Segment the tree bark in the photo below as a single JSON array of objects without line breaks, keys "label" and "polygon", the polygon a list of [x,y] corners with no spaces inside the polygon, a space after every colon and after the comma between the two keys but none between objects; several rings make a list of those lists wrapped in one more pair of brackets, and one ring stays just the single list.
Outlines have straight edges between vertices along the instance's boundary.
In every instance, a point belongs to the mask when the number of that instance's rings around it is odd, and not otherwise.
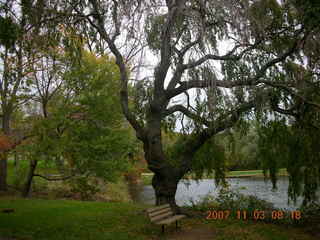
[{"label": "tree bark", "polygon": [[5,152],[1,152],[3,153],[0,153],[0,191],[7,191],[7,154]]},{"label": "tree bark", "polygon": [[179,212],[179,208],[175,201],[175,196],[178,182],[183,176],[178,168],[174,167],[167,161],[167,157],[163,151],[162,140],[161,136],[160,117],[158,120],[156,116],[154,116],[148,120],[150,120],[148,124],[148,140],[144,142],[144,146],[145,158],[147,160],[149,169],[154,173],[152,181],[152,185],[155,191],[156,200],[154,204],[159,205],[169,203],[173,209],[177,212]]},{"label": "tree bark", "polygon": [[[0,160],[0,191],[7,191],[7,156],[8,156],[6,152],[2,152],[0,155],[1,155]],[[3,112],[2,121],[2,129],[4,133],[4,134],[9,135],[10,133],[10,114]]]},{"label": "tree bark", "polygon": [[37,160],[31,160],[30,162],[30,166],[28,175],[24,188],[22,192],[22,196],[24,197],[28,197],[30,193],[32,182],[37,165]]},{"label": "tree bark", "polygon": [[179,207],[177,205],[175,200],[175,196],[177,188],[178,183],[181,178],[180,178],[167,168],[164,168],[154,174],[152,181],[152,185],[155,191],[156,200],[155,204],[158,205],[169,203],[174,210],[179,211]]},{"label": "tree bark", "polygon": [[14,155],[14,165],[15,169],[18,169],[19,165],[19,157],[17,152],[15,152]]}]

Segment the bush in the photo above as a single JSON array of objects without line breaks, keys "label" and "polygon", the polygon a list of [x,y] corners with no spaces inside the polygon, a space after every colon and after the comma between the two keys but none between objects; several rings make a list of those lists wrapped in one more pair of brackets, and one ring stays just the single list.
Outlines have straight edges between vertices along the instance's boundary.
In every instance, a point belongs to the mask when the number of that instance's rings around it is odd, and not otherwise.
[{"label": "bush", "polygon": [[303,206],[298,209],[301,213],[301,218],[297,223],[304,225],[316,225],[320,226],[320,203],[313,202],[305,206]]},{"label": "bush", "polygon": [[245,210],[251,213],[256,210],[271,211],[275,209],[273,204],[264,200],[260,199],[255,196],[241,194],[236,190],[232,190],[227,187],[221,188],[217,196],[207,195],[197,202],[191,200],[192,208],[193,210],[204,211],[213,210],[211,209],[220,210],[229,210],[233,213],[239,210]]},{"label": "bush", "polygon": [[83,176],[72,179],[70,182],[71,188],[71,192],[76,193],[74,194],[79,194],[81,200],[92,200],[94,199],[94,195],[100,191],[96,183],[91,183],[88,179],[87,177],[81,177]]},{"label": "bush", "polygon": [[219,193],[216,199],[217,202],[221,209],[222,208],[232,210],[246,210],[250,212],[251,212],[258,209],[261,210],[269,210],[274,209],[274,208],[273,204],[264,200],[258,198],[258,197],[250,195],[246,195],[242,194],[235,190],[231,190],[227,188],[222,188],[219,192]]},{"label": "bush", "polygon": [[8,181],[10,185],[11,184],[12,184],[14,188],[18,189],[22,189],[24,184],[25,184],[25,179],[26,181],[29,166],[27,165],[21,165],[23,164],[19,165],[19,166],[12,169],[13,170],[11,174],[10,173]]}]

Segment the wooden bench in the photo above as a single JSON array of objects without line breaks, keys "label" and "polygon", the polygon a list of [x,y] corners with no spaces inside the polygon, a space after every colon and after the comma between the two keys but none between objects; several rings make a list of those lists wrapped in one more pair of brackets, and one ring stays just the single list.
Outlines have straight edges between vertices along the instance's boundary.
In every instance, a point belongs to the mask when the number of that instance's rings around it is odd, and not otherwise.
[{"label": "wooden bench", "polygon": [[164,233],[164,225],[168,225],[172,223],[172,222],[176,222],[176,230],[178,227],[178,220],[182,219],[183,218],[187,216],[183,215],[175,215],[172,210],[169,204],[165,204],[153,208],[147,209],[148,218],[149,217],[151,222],[158,225],[162,225],[162,233]]}]

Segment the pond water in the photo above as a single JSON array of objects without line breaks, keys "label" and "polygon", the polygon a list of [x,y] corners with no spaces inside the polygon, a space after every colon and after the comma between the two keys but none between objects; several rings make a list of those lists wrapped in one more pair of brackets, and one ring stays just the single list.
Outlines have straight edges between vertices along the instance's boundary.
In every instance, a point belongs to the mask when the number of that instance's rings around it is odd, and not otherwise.
[{"label": "pond water", "polygon": [[[302,198],[298,198],[296,206],[292,203],[288,204],[288,196],[287,192],[288,186],[288,177],[279,177],[277,184],[277,190],[272,190],[272,184],[270,180],[264,181],[263,178],[246,177],[244,178],[230,178],[226,179],[229,184],[231,189],[236,190],[244,194],[257,196],[259,198],[273,203],[276,208],[287,209],[292,210],[298,208],[302,202]],[[179,206],[186,205],[191,205],[191,200],[196,202],[208,194],[213,195],[217,195],[219,188],[216,187],[213,179],[204,179],[199,181],[191,180],[181,180],[178,185],[176,196],[176,201]],[[141,186],[139,188],[135,189],[134,200],[141,203],[150,204],[155,204],[155,196],[154,191],[151,185]]]}]

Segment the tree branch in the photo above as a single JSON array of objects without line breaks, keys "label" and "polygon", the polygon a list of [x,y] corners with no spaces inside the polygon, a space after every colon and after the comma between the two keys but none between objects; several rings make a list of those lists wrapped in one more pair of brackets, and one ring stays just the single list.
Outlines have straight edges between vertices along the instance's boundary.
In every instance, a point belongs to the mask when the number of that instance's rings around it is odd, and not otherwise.
[{"label": "tree branch", "polygon": [[[271,67],[278,63],[283,61],[289,56],[293,54],[296,49],[298,45],[299,41],[296,41],[294,45],[286,52],[280,56],[267,62],[263,67],[261,67],[254,77],[249,78],[245,81],[241,80],[236,81],[214,80],[216,82],[212,83],[212,79],[210,79],[199,81],[193,80],[195,81],[188,81],[180,82],[180,86],[178,88],[170,89],[167,90],[166,93],[167,98],[170,99],[192,88],[205,88],[213,84],[217,87],[230,88],[236,87],[239,86],[252,86],[261,83],[260,78],[264,76],[265,72]],[[196,61],[199,63],[200,59],[199,61]],[[263,82],[266,83],[266,81]]]},{"label": "tree branch", "polygon": [[297,93],[292,89],[288,86],[280,83],[275,83],[267,81],[260,81],[260,83],[264,83],[265,84],[276,88],[280,88],[288,92],[294,96],[300,99],[304,102],[310,105],[319,109],[320,109],[320,104],[308,100],[303,96],[302,95]]},{"label": "tree branch", "polygon": [[168,15],[167,20],[162,29],[161,38],[162,39],[160,53],[161,59],[158,65],[155,70],[155,97],[157,98],[163,95],[164,87],[164,82],[170,66],[171,62],[172,51],[173,47],[171,45],[172,36],[175,24],[175,20],[176,18],[183,8],[185,0],[181,0],[179,1],[167,1],[168,12],[167,15]]},{"label": "tree branch", "polygon": [[72,175],[66,176],[55,178],[50,178],[46,176],[39,174],[35,174],[32,176],[36,177],[40,177],[48,181],[60,181],[69,179],[77,175],[74,173]]},{"label": "tree branch", "polygon": [[122,110],[126,118],[134,129],[135,129],[137,133],[137,137],[141,140],[145,138],[145,131],[131,111],[129,109],[128,102],[128,76],[127,71],[124,60],[122,55],[119,51],[115,44],[115,39],[114,37],[111,39],[105,29],[104,24],[103,18],[99,12],[98,4],[96,0],[89,0],[93,8],[94,13],[94,17],[98,23],[96,24],[91,21],[89,21],[92,26],[98,31],[100,35],[107,43],[111,51],[116,57],[116,64],[118,65],[120,74],[121,84],[120,97]]},{"label": "tree branch", "polygon": [[201,117],[197,114],[192,112],[182,105],[175,105],[169,108],[164,112],[164,116],[167,116],[174,113],[179,111],[180,112],[182,113],[193,120],[203,124],[208,127],[209,125],[210,127],[210,122],[205,119]]},{"label": "tree branch", "polygon": [[195,154],[200,147],[209,139],[216,134],[225,130],[232,127],[240,118],[242,113],[249,111],[251,109],[256,105],[256,101],[253,101],[244,103],[239,107],[219,117],[210,127],[205,129],[198,133],[191,134],[186,143],[187,147],[182,155],[183,156],[182,161],[181,173],[184,173],[190,170],[192,161]]},{"label": "tree branch", "polygon": [[194,62],[189,63],[182,66],[183,70],[194,68],[209,60],[221,60],[225,61],[228,60],[232,61],[236,61],[242,58],[243,55],[247,52],[255,48],[256,46],[256,44],[254,44],[241,52],[239,55],[233,55],[236,50],[241,47],[243,46],[241,45],[237,45],[231,50],[226,54],[221,56],[217,55],[209,54],[206,55]]},{"label": "tree branch", "polygon": [[279,107],[278,104],[274,103],[271,102],[271,106],[272,110],[276,111],[277,112],[282,114],[289,115],[296,117],[298,117],[298,114],[294,112],[294,107],[290,109],[284,109]]}]

